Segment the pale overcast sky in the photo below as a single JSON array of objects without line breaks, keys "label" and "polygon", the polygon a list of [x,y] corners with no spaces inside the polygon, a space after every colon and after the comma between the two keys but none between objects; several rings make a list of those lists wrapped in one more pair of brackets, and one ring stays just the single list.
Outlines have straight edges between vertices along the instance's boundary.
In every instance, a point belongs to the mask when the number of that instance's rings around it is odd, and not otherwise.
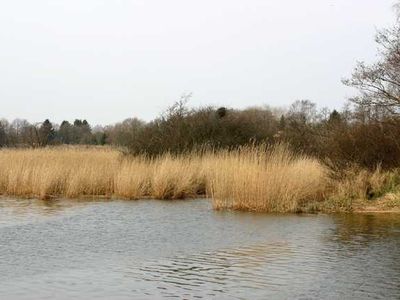
[{"label": "pale overcast sky", "polygon": [[47,118],[59,123],[64,119],[86,118],[91,124],[109,124],[134,116],[148,120],[154,118],[184,92],[193,92],[191,106],[211,104],[238,108],[257,105],[285,106],[297,99],[310,99],[320,106],[341,107],[345,99],[354,92],[342,86],[340,79],[350,74],[357,60],[373,61],[376,55],[375,30],[392,24],[394,18],[392,6],[395,0],[164,0],[12,0],[0,2],[0,118],[25,118],[31,121],[41,121]]}]

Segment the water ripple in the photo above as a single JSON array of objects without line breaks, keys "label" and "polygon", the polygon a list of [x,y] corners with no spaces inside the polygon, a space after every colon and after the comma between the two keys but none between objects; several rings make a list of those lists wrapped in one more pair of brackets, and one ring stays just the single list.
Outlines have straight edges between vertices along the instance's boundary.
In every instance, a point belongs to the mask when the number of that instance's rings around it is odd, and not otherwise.
[{"label": "water ripple", "polygon": [[207,201],[186,201],[84,202],[74,205],[69,202],[60,201],[53,205],[42,207],[43,203],[30,200],[26,203],[22,201],[0,201],[0,299],[165,299],[400,299],[400,218],[395,215],[363,215],[301,216],[214,212]]}]

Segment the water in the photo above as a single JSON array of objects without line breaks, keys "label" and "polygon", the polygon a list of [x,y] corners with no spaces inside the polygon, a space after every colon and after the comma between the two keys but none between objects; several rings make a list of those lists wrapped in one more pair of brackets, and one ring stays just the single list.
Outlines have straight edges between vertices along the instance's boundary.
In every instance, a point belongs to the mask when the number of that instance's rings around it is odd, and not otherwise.
[{"label": "water", "polygon": [[400,299],[400,215],[392,214],[358,215],[275,215],[229,212],[214,212],[208,200],[172,201],[66,201],[13,200],[3,199],[0,203],[0,299],[162,299],[166,298],[195,299]]}]

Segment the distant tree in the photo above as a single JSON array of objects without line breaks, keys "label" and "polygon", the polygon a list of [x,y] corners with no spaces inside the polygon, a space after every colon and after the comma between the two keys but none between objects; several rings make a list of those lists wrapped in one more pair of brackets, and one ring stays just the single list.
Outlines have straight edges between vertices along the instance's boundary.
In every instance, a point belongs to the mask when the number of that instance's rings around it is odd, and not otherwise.
[{"label": "distant tree", "polygon": [[93,143],[97,145],[105,145],[107,142],[107,136],[105,130],[107,130],[103,127],[99,125],[96,125],[92,130]]},{"label": "distant tree", "polygon": [[318,115],[316,107],[316,104],[308,100],[297,100],[291,105],[285,118],[285,128],[283,138],[292,146],[295,151],[302,151],[310,154],[316,152],[317,143],[316,145],[318,125]]},{"label": "distant tree", "polygon": [[111,144],[125,146],[129,146],[137,148],[143,138],[141,136],[143,129],[145,125],[145,122],[136,118],[129,118],[120,123],[118,123],[113,126],[107,126],[104,131],[106,140],[106,142]]},{"label": "distant tree", "polygon": [[78,127],[82,126],[82,122],[83,124],[82,120],[76,119],[75,120],[73,125],[77,127]]},{"label": "distant tree", "polygon": [[76,144],[92,144],[94,139],[91,132],[91,128],[88,122],[85,120],[76,119],[72,127],[71,142],[71,143]]},{"label": "distant tree", "polygon": [[8,139],[10,144],[13,145],[17,145],[21,143],[21,136],[22,130],[26,121],[27,120],[19,119],[14,119],[9,126],[8,131]]},{"label": "distant tree", "polygon": [[330,113],[329,117],[328,122],[332,124],[335,124],[340,122],[341,120],[341,116],[339,112],[335,109]]},{"label": "distant tree", "polygon": [[305,124],[308,123],[315,121],[317,116],[317,111],[316,104],[308,100],[296,100],[290,107],[287,116],[288,119],[293,122],[294,121]]},{"label": "distant tree", "polygon": [[221,118],[225,117],[227,113],[227,111],[226,107],[222,107],[218,108],[216,112],[217,112],[218,117]]},{"label": "distant tree", "polygon": [[62,144],[70,144],[72,141],[72,126],[68,121],[64,120],[61,124],[59,129],[57,133],[58,139]]},{"label": "distant tree", "polygon": [[3,147],[7,145],[7,139],[6,128],[5,124],[3,124],[4,122],[0,120],[0,147]]},{"label": "distant tree", "polygon": [[52,123],[48,120],[50,119],[46,119],[42,124],[39,129],[39,133],[40,143],[41,146],[45,146],[49,144],[54,140],[55,136],[55,132]]},{"label": "distant tree", "polygon": [[40,124],[29,124],[25,129],[26,142],[24,143],[32,147],[36,147],[41,146],[40,136],[39,131],[40,127]]},{"label": "distant tree", "polygon": [[99,145],[105,145],[107,142],[107,136],[105,132],[98,132],[96,136],[96,143]]},{"label": "distant tree", "polygon": [[376,37],[376,41],[379,47],[378,58],[377,62],[369,65],[362,62],[358,63],[350,79],[343,80],[343,83],[348,86],[353,87],[359,90],[359,95],[349,100],[357,104],[368,107],[373,106],[383,108],[391,114],[400,114],[400,19],[399,14],[393,27],[379,31]]},{"label": "distant tree", "polygon": [[89,124],[85,119],[84,121],[83,119],[82,124],[80,127],[80,137],[79,144],[93,144],[94,140],[92,135],[91,128]]},{"label": "distant tree", "polygon": [[278,125],[279,130],[284,130],[286,126],[286,119],[284,115],[281,115],[279,122],[279,127]]}]

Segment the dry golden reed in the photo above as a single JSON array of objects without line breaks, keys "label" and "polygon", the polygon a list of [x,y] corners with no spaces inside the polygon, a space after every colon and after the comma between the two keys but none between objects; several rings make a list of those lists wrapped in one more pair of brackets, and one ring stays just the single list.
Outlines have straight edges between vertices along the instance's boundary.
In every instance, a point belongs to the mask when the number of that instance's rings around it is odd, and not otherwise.
[{"label": "dry golden reed", "polygon": [[60,197],[75,198],[87,196],[97,197],[101,196],[109,198],[113,197],[129,199],[136,199],[146,197],[151,197],[161,199],[179,199],[196,196],[202,189],[204,185],[204,177],[200,171],[202,158],[188,155],[177,158],[167,154],[158,158],[150,159],[142,156],[134,157],[126,157],[111,148],[54,147],[43,149],[5,149],[0,151],[0,194],[12,196],[46,198],[53,197]]},{"label": "dry golden reed", "polygon": [[31,149],[27,150],[21,149],[8,149],[0,151],[0,194],[13,195],[23,197],[36,197],[45,198],[53,195],[69,197],[70,198],[88,195],[98,196],[103,195],[111,195],[114,189],[113,184],[115,173],[118,167],[118,152],[109,149],[67,148],[53,148],[49,149]]},{"label": "dry golden reed", "polygon": [[284,145],[279,145],[269,148],[262,146],[248,146],[236,150],[212,151],[175,156],[168,154],[155,158],[148,158],[144,156],[127,156],[112,148],[104,147],[58,147],[39,149],[0,149],[0,194],[8,196],[48,198],[57,197],[75,198],[84,197],[98,197],[132,199],[148,198],[167,199],[179,199],[199,197],[206,194],[212,198],[214,208],[274,212],[290,212],[303,211],[305,207],[316,207],[320,210],[351,210],[354,198],[365,198],[371,193],[377,196],[394,191],[400,184],[400,174],[384,173],[379,169],[374,173],[354,170],[339,180],[331,180],[327,168],[317,160],[303,155],[295,155]]},{"label": "dry golden reed", "polygon": [[269,149],[262,147],[248,147],[234,151],[220,153],[215,157],[218,164],[211,181],[211,187],[214,205],[215,209],[226,208],[245,210],[275,212],[296,212],[305,202],[322,200],[328,182],[327,169],[316,160],[300,155],[294,156],[285,145],[278,145]]}]

